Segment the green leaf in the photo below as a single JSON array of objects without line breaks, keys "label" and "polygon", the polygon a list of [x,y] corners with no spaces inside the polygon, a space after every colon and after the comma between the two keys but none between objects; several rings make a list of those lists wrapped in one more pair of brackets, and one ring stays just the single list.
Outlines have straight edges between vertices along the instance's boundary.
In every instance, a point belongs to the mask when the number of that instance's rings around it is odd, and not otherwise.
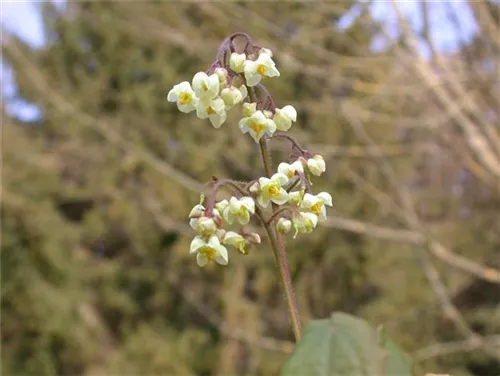
[{"label": "green leaf", "polygon": [[412,376],[411,362],[404,353],[386,333],[376,331],[366,321],[344,313],[333,313],[330,319],[314,320],[306,326],[303,337],[288,360],[281,370],[281,376],[360,376],[365,375],[370,376],[377,375]]}]

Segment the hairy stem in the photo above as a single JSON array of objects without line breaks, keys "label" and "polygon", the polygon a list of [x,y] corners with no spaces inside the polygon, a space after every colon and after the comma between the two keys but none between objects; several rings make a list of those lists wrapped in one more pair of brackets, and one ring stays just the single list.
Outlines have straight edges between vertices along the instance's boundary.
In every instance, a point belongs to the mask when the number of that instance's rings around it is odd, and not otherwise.
[{"label": "hairy stem", "polygon": [[[283,235],[275,231],[275,220],[272,220],[267,223],[264,223],[265,228],[271,243],[276,262],[277,263],[282,285],[287,303],[287,306],[291,323],[296,342],[300,340],[302,331],[299,313],[292,284],[289,266],[284,242]],[[264,167],[268,178],[272,175],[271,159],[266,141],[263,137],[260,141],[260,145]],[[273,203],[273,217],[279,209]]]},{"label": "hairy stem", "polygon": [[274,230],[274,226],[271,224],[264,224],[268,236],[270,240],[273,251],[278,268],[285,298],[287,303],[287,307],[292,328],[296,342],[300,341],[302,333],[302,326],[296,300],[290,275],[289,265],[287,259],[285,246],[282,235]]},{"label": "hairy stem", "polygon": [[[287,304],[287,307],[292,328],[296,342],[300,340],[302,332],[301,322],[293,288],[290,272],[283,236],[275,230],[275,220],[267,222],[262,220],[271,244],[280,275],[281,283]],[[264,167],[267,177],[271,177],[273,172],[271,159],[266,138],[262,137],[259,142],[260,149]],[[257,97],[253,87],[247,87],[249,95],[249,99],[253,102],[257,102]],[[273,204],[273,214],[279,209]]]}]

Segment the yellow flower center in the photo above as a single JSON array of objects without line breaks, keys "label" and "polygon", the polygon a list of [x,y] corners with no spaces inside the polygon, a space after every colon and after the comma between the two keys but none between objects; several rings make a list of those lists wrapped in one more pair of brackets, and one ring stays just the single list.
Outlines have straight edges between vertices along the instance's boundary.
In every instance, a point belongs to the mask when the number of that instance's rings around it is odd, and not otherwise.
[{"label": "yellow flower center", "polygon": [[275,185],[273,185],[269,187],[268,192],[270,197],[279,197],[280,195],[280,189]]},{"label": "yellow flower center", "polygon": [[207,114],[210,115],[214,114],[216,112],[211,108],[213,107],[208,107],[206,110]]},{"label": "yellow flower center", "polygon": [[208,87],[204,81],[202,84],[202,88],[204,91],[208,91]]},{"label": "yellow flower center", "polygon": [[208,261],[210,261],[214,258],[216,254],[216,250],[211,247],[207,246],[202,246],[204,247],[200,248],[199,253],[204,255],[207,257]]},{"label": "yellow flower center", "polygon": [[322,204],[321,202],[318,202],[310,208],[310,211],[313,213],[317,215],[320,215]]},{"label": "yellow flower center", "polygon": [[264,124],[260,123],[251,122],[250,126],[248,127],[255,131],[256,134],[260,134],[266,127]]},{"label": "yellow flower center", "polygon": [[287,173],[287,176],[290,180],[295,174],[295,172],[293,170],[289,170]]},{"label": "yellow flower center", "polygon": [[182,93],[179,97],[179,103],[183,105],[186,104],[190,103],[192,100],[192,95],[189,93]]},{"label": "yellow flower center", "polygon": [[268,67],[265,65],[260,64],[260,66],[259,64],[256,70],[260,75],[265,76],[268,70]]}]

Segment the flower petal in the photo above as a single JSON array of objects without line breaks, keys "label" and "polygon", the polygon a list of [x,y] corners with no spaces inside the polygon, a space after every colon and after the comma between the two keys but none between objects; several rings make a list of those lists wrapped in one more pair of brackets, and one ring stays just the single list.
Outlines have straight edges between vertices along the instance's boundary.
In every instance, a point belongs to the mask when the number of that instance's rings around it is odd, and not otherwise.
[{"label": "flower petal", "polygon": [[333,206],[332,197],[328,192],[321,192],[315,196],[322,200],[324,204],[329,206]]},{"label": "flower petal", "polygon": [[211,123],[216,129],[220,128],[223,123],[227,120],[227,115],[225,112],[221,115],[215,114],[209,116],[209,119]]},{"label": "flower petal", "polygon": [[250,219],[250,215],[248,211],[249,210],[244,210],[244,212],[239,213],[238,218],[239,223],[243,225],[248,224]]},{"label": "flower petal", "polygon": [[270,201],[270,198],[268,196],[264,196],[261,192],[257,198],[257,200],[260,206],[264,208],[265,208],[269,205]]},{"label": "flower petal", "polygon": [[[273,175],[270,180],[273,182],[276,182],[281,186],[285,185],[289,180],[287,176],[285,174],[281,173],[278,172]],[[260,178],[259,181],[260,183]],[[262,182],[261,185],[262,187]]]},{"label": "flower petal", "polygon": [[254,214],[255,210],[255,203],[252,197],[243,197],[240,199],[240,203],[252,214]]},{"label": "flower petal", "polygon": [[272,198],[272,201],[277,204],[280,205],[286,203],[288,200],[288,194],[285,189],[281,188],[280,187],[280,191],[279,196],[275,197]]},{"label": "flower petal", "polygon": [[200,248],[206,244],[204,240],[200,236],[196,236],[192,241],[190,247],[190,254],[193,254],[198,252],[199,248]]},{"label": "flower petal", "polygon": [[218,247],[217,248],[217,253],[214,258],[214,259],[218,264],[223,265],[227,265],[228,263],[228,253],[227,248],[221,245]]},{"label": "flower petal", "polygon": [[206,254],[201,253],[197,253],[196,259],[197,261],[198,266],[203,267],[205,267],[208,263],[208,258],[206,255]]}]

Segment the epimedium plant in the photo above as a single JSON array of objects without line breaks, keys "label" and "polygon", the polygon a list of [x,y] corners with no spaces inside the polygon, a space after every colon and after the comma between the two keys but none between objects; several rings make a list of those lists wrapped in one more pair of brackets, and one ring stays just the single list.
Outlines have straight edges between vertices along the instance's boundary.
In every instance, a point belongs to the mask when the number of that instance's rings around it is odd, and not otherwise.
[{"label": "epimedium plant", "polygon": [[[217,130],[227,121],[227,113],[239,106],[241,113],[239,127],[243,134],[248,134],[259,146],[265,175],[249,182],[215,178],[206,184],[199,203],[189,213],[190,225],[197,233],[190,245],[190,253],[196,256],[197,263],[201,268],[213,262],[226,266],[229,261],[228,247],[234,248],[242,254],[247,254],[249,247],[262,243],[259,234],[245,229],[253,215],[260,221],[265,230],[275,257],[294,335],[297,342],[301,340],[302,328],[291,279],[285,244],[285,236],[293,231],[293,238],[313,231],[320,220],[326,218],[326,206],[332,206],[332,196],[327,192],[313,193],[312,175],[318,177],[327,169],[322,155],[309,153],[298,141],[286,133],[297,120],[297,111],[291,104],[278,108],[275,101],[263,83],[267,79],[279,77],[280,73],[275,64],[272,50],[255,45],[247,33],[235,33],[221,43],[214,61],[206,72],[197,72],[190,82],[184,81],[174,86],[168,93],[167,100],[176,103],[179,110],[184,113],[196,112],[196,117],[208,120]],[[329,333],[327,325],[321,332],[310,329],[318,324],[313,321],[306,329],[305,343],[301,342],[284,369],[285,374],[304,371],[302,358],[313,359],[307,349],[326,342],[321,336]],[[291,147],[289,159],[278,164],[277,169],[273,169],[269,146],[272,141],[279,138],[288,141]],[[233,195],[228,199],[217,201],[216,196],[219,189],[227,189]],[[309,374],[332,375],[329,368],[319,367],[320,373]],[[234,42],[238,39],[242,40],[242,49]],[[332,340],[336,341],[340,338],[335,333]],[[361,325],[368,325],[357,319]],[[296,369],[295,364],[303,366]]]}]

